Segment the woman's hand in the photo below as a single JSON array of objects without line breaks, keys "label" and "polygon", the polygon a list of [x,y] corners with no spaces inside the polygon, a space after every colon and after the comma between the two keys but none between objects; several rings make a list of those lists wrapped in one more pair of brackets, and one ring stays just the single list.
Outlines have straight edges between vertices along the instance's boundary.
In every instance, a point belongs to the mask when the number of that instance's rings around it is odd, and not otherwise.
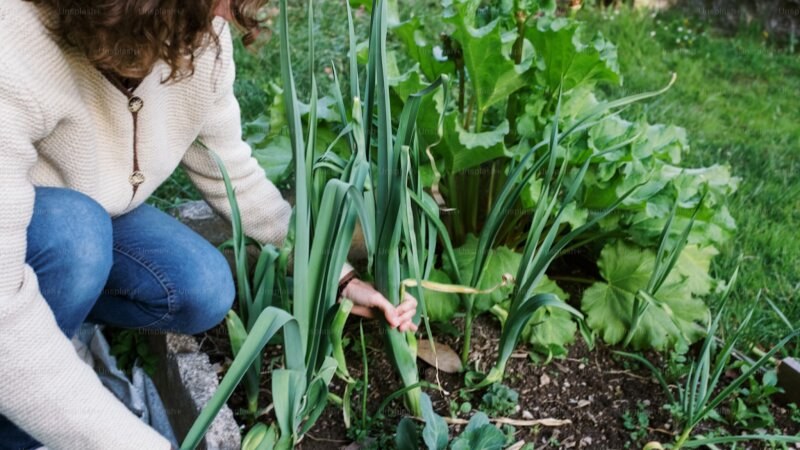
[{"label": "woman's hand", "polygon": [[407,292],[401,304],[395,307],[369,283],[355,278],[348,282],[342,292],[342,297],[349,299],[354,303],[351,313],[368,318],[374,318],[377,310],[381,310],[389,325],[402,332],[409,331],[416,331],[418,327],[412,320],[416,313],[417,300]]}]

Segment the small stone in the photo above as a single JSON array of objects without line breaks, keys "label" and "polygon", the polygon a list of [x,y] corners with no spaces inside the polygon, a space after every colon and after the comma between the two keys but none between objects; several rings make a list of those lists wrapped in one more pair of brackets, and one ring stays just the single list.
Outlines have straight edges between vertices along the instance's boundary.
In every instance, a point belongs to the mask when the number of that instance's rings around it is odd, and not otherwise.
[{"label": "small stone", "polygon": [[526,410],[525,409],[522,413],[522,415],[523,419],[528,420],[532,420],[534,416],[533,415],[530,411]]},{"label": "small stone", "polygon": [[578,408],[582,408],[587,406],[591,404],[592,403],[588,400],[584,399],[578,401],[577,406]]},{"label": "small stone", "polygon": [[579,363],[578,369],[581,370],[585,369],[586,365],[585,367],[585,364],[581,363],[580,365]]},{"label": "small stone", "polygon": [[549,376],[546,374],[542,374],[540,377],[540,387],[546,386],[546,385],[550,384],[551,381]]}]

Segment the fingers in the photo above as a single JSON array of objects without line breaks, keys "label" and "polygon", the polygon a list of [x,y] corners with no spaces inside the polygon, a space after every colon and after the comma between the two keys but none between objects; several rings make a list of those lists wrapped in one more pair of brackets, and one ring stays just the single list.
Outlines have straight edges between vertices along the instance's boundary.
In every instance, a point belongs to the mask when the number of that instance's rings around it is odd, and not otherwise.
[{"label": "fingers", "polygon": [[401,315],[409,311],[415,312],[418,304],[416,299],[412,296],[406,294],[404,300],[397,308],[398,314]]},{"label": "fingers", "polygon": [[401,331],[417,331],[418,326],[412,321],[416,314],[417,305],[418,305],[416,298],[405,292],[404,301],[396,308],[402,324],[397,328]]},{"label": "fingers", "polygon": [[354,305],[351,310],[351,314],[362,317],[370,319],[375,319],[375,312],[373,308],[366,307],[358,305]]},{"label": "fingers", "polygon": [[398,330],[402,332],[406,332],[410,331],[415,332],[418,330],[418,326],[411,321],[404,323],[398,327]]},{"label": "fingers", "polygon": [[413,321],[418,304],[417,300],[410,293],[405,293],[403,301],[396,307],[369,284],[354,278],[345,288],[343,295],[352,300],[354,304],[352,314],[368,318],[374,318],[377,314],[376,309],[381,310],[388,324],[402,332],[409,331],[415,331],[419,328]]},{"label": "fingers", "polygon": [[400,317],[400,326],[398,326],[398,330],[403,332],[411,330],[416,332],[417,326],[413,321],[414,316],[416,311],[409,311]]}]

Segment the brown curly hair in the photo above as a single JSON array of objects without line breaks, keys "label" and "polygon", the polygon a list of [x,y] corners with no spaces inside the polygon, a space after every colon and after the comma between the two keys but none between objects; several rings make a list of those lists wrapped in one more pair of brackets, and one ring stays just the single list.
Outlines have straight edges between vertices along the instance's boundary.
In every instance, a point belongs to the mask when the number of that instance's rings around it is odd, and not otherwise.
[{"label": "brown curly hair", "polygon": [[[28,0],[50,9],[57,17],[53,30],[70,44],[80,48],[94,65],[102,70],[111,72],[125,78],[140,79],[148,74],[159,59],[167,63],[171,69],[171,73],[163,82],[180,80],[193,74],[195,51],[210,45],[219,46],[218,37],[212,25],[217,0],[105,0]],[[258,33],[261,23],[258,17],[259,10],[266,4],[268,0],[231,0],[229,5],[234,24],[244,33],[243,40],[246,46],[252,43]]]}]

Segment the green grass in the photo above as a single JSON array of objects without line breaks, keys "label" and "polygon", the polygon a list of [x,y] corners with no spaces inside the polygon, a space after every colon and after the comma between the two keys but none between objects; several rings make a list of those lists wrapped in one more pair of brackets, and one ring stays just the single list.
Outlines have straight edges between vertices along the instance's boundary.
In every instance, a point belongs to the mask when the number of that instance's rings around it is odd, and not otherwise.
[{"label": "green grass", "polygon": [[[674,123],[687,129],[693,149],[686,162],[696,165],[709,165],[717,162],[730,164],[734,174],[742,178],[738,193],[732,200],[731,210],[740,229],[714,265],[719,278],[728,278],[740,254],[744,256],[738,286],[734,291],[731,307],[740,319],[761,288],[781,308],[795,326],[800,326],[800,232],[800,83],[800,56],[774,49],[757,31],[743,30],[731,37],[723,37],[707,24],[674,11],[658,14],[624,10],[618,13],[589,10],[581,14],[591,29],[599,30],[618,46],[621,69],[624,75],[624,87],[607,89],[613,98],[662,86],[673,71],[678,73],[677,83],[669,92],[630,114],[645,114],[650,122]],[[787,328],[766,305],[756,315],[752,340],[768,346],[787,333]],[[693,41],[690,45],[683,36]]]},{"label": "green grass", "polygon": [[[235,92],[242,111],[242,118],[244,122],[255,119],[273,100],[265,91],[265,86],[272,82],[280,86],[279,43],[280,37],[275,26],[272,36],[261,40],[248,49],[244,48],[239,40],[235,40],[236,81]],[[340,80],[344,81],[348,80],[348,34],[346,10],[343,1],[316,1],[315,6],[315,70],[320,96],[326,95],[333,80],[332,65],[335,64]],[[306,5],[302,2],[294,2],[288,6],[289,23],[293,25],[290,31],[291,51],[292,60],[296,61],[294,69],[300,101],[306,102],[310,90],[308,58],[309,51],[308,44]],[[354,9],[354,18],[356,34],[360,42],[367,39],[370,12]]]}]

